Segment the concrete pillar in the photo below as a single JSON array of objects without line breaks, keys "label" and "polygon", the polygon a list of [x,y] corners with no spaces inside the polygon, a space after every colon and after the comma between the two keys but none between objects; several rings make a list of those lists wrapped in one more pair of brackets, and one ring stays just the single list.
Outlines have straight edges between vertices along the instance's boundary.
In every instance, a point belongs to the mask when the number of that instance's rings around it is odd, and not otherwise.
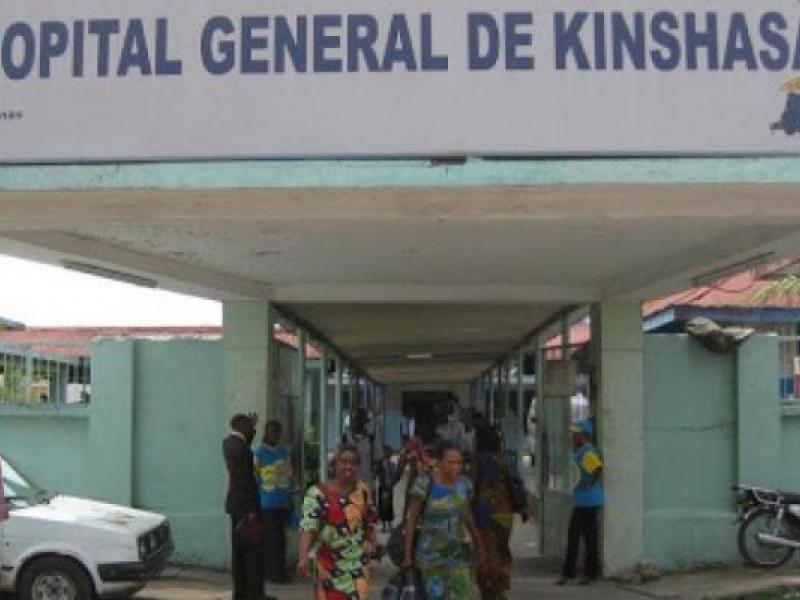
[{"label": "concrete pillar", "polygon": [[320,351],[319,367],[320,371],[319,387],[319,471],[320,481],[323,482],[328,479],[328,467],[327,463],[328,445],[328,420],[329,416],[328,405],[328,362],[326,350],[322,349]]},{"label": "concrete pillar", "polygon": [[261,300],[232,300],[223,302],[224,392],[225,415],[227,419],[235,414],[255,412],[258,416],[261,424],[272,414],[272,403],[276,400],[270,366],[273,346],[272,340],[275,322],[275,314],[268,302]]},{"label": "concrete pillar", "polygon": [[342,400],[343,394],[343,361],[337,356],[335,360],[335,379],[333,427],[333,437],[337,446],[341,443],[342,429],[342,420],[343,404]]},{"label": "concrete pillar", "polygon": [[[89,440],[90,496],[97,499],[124,505],[132,505],[134,498],[134,411],[136,391],[136,342],[132,340],[119,341],[113,340],[101,340],[92,344],[92,361],[93,373],[97,374],[93,382],[93,396],[102,400],[91,403],[92,417],[90,421]],[[102,376],[113,372],[113,377]]]},{"label": "concrete pillar", "polygon": [[517,399],[515,415],[519,425],[521,428],[521,416],[525,414],[524,397],[525,388],[524,383],[524,361],[525,353],[524,349],[519,349],[517,356]]},{"label": "concrete pillar", "polygon": [[644,450],[643,345],[641,306],[637,301],[614,301],[594,307],[592,315],[592,339],[599,352],[599,412],[598,416],[599,444],[604,461],[605,507],[603,513],[603,533],[602,546],[604,575],[608,577],[624,577],[632,571],[643,557],[644,549],[643,521],[644,505]]},{"label": "concrete pillar", "polygon": [[781,405],[776,399],[776,383],[779,379],[779,339],[773,336],[753,336],[738,347],[737,364],[738,382],[737,386],[738,432],[737,448],[738,479],[740,483],[774,487],[785,485],[781,477]]},{"label": "concrete pillar", "polygon": [[307,373],[306,375],[307,361],[306,349],[307,347],[307,333],[301,328],[297,327],[296,332],[298,343],[298,359],[295,365],[296,370],[295,377],[295,392],[293,396],[296,403],[296,420],[297,430],[295,438],[297,444],[300,449],[300,465],[305,465],[305,447],[304,443],[308,432],[310,428],[310,412],[308,409],[306,401]]}]

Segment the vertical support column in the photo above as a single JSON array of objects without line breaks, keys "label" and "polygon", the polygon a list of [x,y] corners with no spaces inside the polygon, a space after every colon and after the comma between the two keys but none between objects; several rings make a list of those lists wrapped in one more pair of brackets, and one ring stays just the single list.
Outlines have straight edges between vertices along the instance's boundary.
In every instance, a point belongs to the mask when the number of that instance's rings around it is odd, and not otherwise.
[{"label": "vertical support column", "polygon": [[[136,392],[136,342],[132,340],[119,341],[101,340],[92,344],[91,355],[93,371],[96,376],[93,382],[93,395],[103,400],[91,404],[92,417],[90,421],[89,440],[90,496],[109,502],[130,506],[134,501],[134,411]],[[224,424],[209,424],[211,431],[225,432]],[[110,378],[104,374],[114,374]]]},{"label": "vertical support column", "polygon": [[537,487],[536,493],[539,499],[537,515],[539,526],[539,546],[540,552],[544,552],[545,528],[545,496],[547,488],[547,470],[545,464],[547,458],[544,446],[544,374],[545,366],[544,343],[542,336],[537,336],[534,341],[535,357],[534,369],[535,373],[535,458],[534,474]]},{"label": "vertical support column", "polygon": [[509,358],[505,358],[501,368],[501,373],[503,381],[503,388],[500,414],[501,422],[505,419],[508,413],[510,401],[511,375],[510,376],[511,368]]},{"label": "vertical support column", "polygon": [[522,465],[522,459],[527,450],[527,440],[525,428],[523,424],[523,418],[526,413],[524,403],[525,392],[524,377],[524,361],[525,353],[524,347],[519,349],[516,358],[517,384],[516,387],[516,401],[515,410],[512,412],[514,437],[514,447],[512,449],[515,459],[515,465],[518,471]]},{"label": "vertical support column", "polygon": [[642,558],[644,551],[644,453],[643,340],[640,303],[635,301],[613,301],[592,308],[592,339],[598,344],[600,361],[599,388],[599,442],[604,461],[603,477],[605,490],[605,507],[603,513],[603,556],[604,574],[611,577],[624,576],[631,572]]},{"label": "vertical support column", "polygon": [[497,407],[500,397],[500,391],[502,383],[502,373],[501,368],[499,365],[493,369],[491,373],[492,383],[492,391],[490,399],[489,417],[491,424],[497,424]]},{"label": "vertical support column", "polygon": [[306,388],[307,384],[306,369],[307,355],[306,351],[307,343],[307,333],[300,327],[296,325],[295,330],[297,338],[297,348],[298,356],[295,365],[296,372],[294,379],[293,401],[295,402],[294,411],[294,424],[295,428],[294,435],[295,448],[294,457],[294,472],[299,474],[300,480],[300,488],[305,489],[306,485],[306,474],[305,465],[307,460],[305,443],[308,430],[310,417],[306,404]]},{"label": "vertical support column", "polygon": [[334,409],[334,420],[333,437],[337,446],[341,443],[342,430],[343,394],[343,361],[337,356],[335,360],[335,386]]},{"label": "vertical support column", "polygon": [[525,352],[524,348],[521,348],[518,353],[517,358],[517,401],[515,418],[516,416],[518,423],[521,427],[521,417],[525,414],[524,399],[525,394],[524,375],[524,362]]},{"label": "vertical support column", "polygon": [[776,397],[776,383],[779,379],[779,338],[764,336],[753,336],[738,347],[737,364],[738,383],[737,387],[738,459],[738,482],[771,487],[781,486],[781,406]]},{"label": "vertical support column", "polygon": [[319,402],[319,470],[320,482],[325,482],[328,478],[328,472],[327,459],[328,451],[327,436],[328,414],[328,375],[327,370],[328,363],[326,350],[321,348],[319,361],[320,377]]},{"label": "vertical support column", "polygon": [[267,416],[271,414],[274,388],[271,381],[272,339],[274,332],[275,317],[274,312],[268,302],[261,300],[231,300],[223,302],[224,393],[225,413],[228,418],[235,414],[255,412],[263,423]]}]

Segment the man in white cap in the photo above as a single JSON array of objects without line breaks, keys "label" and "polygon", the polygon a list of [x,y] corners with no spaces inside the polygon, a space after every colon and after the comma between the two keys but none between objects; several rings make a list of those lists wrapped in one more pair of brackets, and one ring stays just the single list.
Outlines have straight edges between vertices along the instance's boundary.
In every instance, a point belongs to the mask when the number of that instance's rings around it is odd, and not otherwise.
[{"label": "man in white cap", "polygon": [[567,553],[558,585],[564,585],[574,578],[580,539],[584,538],[585,548],[585,567],[579,585],[587,585],[599,578],[599,551],[598,547],[599,527],[599,511],[603,507],[604,497],[602,482],[602,462],[599,454],[592,444],[594,426],[590,420],[584,420],[572,425],[574,449],[573,459],[577,482],[573,490],[573,510],[569,526]]}]

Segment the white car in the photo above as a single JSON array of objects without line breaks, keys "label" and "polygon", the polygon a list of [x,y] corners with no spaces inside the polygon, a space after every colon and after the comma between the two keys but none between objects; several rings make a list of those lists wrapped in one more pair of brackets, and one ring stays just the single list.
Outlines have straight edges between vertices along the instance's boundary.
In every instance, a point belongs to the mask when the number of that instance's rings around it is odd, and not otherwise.
[{"label": "white car", "polygon": [[37,485],[1,456],[2,487],[9,510],[9,518],[0,523],[0,591],[15,592],[19,600],[87,600],[97,597],[110,597],[130,595],[143,588],[147,581],[161,571],[174,548],[168,521],[164,516],[114,505],[50,493]]}]

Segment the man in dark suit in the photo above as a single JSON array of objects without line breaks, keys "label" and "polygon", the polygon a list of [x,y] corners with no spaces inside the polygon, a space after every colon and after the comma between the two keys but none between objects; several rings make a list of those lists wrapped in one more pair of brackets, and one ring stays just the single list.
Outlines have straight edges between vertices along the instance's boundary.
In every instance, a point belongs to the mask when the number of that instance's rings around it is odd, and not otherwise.
[{"label": "man in dark suit", "polygon": [[254,461],[251,446],[256,430],[257,415],[236,414],[230,421],[231,432],[222,443],[223,454],[228,474],[228,490],[225,503],[225,510],[231,521],[231,542],[232,570],[234,587],[233,600],[260,600],[264,598],[263,591],[264,567],[261,540],[254,541],[252,533],[259,530],[260,502],[258,489],[254,471]]}]

